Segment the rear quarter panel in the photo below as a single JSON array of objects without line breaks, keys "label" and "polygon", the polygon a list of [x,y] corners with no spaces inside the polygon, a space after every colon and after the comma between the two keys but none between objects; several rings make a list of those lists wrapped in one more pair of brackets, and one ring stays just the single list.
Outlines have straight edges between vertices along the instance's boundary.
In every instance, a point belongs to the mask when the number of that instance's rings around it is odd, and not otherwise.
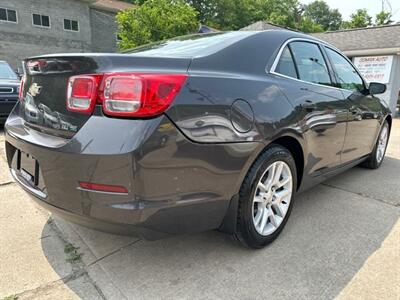
[{"label": "rear quarter panel", "polygon": [[[184,87],[167,114],[183,133],[187,137],[193,141],[201,143],[222,143],[256,141],[268,142],[286,131],[293,131],[290,125],[296,122],[293,108],[279,88],[275,79],[266,73],[266,67],[271,64],[280,47],[286,39],[293,37],[296,33],[288,31],[265,31],[248,37],[237,43],[209,56],[193,58],[188,71],[190,76]],[[246,130],[238,130],[234,123],[239,119],[244,122]],[[236,100],[240,100],[240,105],[236,105]]]}]

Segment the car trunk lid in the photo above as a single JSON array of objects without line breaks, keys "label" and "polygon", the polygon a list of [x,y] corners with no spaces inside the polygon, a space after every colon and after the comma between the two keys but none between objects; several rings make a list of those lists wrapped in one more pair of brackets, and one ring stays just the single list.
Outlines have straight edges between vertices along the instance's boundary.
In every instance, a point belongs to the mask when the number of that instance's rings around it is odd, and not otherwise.
[{"label": "car trunk lid", "polygon": [[164,72],[186,72],[190,63],[190,59],[176,58],[165,58],[133,56],[128,54],[71,54],[67,55],[50,55],[27,59],[24,63],[26,73],[22,95],[21,108],[19,111],[20,116],[24,119],[26,125],[45,133],[66,138],[70,138],[79,131],[92,115],[68,111],[66,102],[68,83],[70,77],[84,74],[88,75],[109,73],[112,72],[142,72],[146,73],[157,72],[163,73]]}]

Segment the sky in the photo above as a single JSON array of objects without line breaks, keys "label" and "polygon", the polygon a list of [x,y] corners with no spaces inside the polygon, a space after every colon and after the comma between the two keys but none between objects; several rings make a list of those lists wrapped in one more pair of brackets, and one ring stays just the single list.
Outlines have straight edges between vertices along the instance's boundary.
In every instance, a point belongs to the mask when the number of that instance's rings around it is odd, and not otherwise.
[{"label": "sky", "polygon": [[[353,12],[360,8],[366,8],[369,14],[375,19],[375,15],[381,11],[382,7],[382,0],[324,0],[331,8],[337,8],[340,12],[345,20],[348,20]],[[400,22],[400,0],[385,0],[385,10],[388,11],[388,7],[387,2],[391,3],[393,17],[392,19],[396,22]],[[315,0],[300,0],[301,3],[307,4]]]}]

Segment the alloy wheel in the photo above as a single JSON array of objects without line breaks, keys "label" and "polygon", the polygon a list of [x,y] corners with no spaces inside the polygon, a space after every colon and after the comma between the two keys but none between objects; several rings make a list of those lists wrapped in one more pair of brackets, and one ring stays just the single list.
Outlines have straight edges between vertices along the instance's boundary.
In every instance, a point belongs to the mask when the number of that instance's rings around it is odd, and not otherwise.
[{"label": "alloy wheel", "polygon": [[382,130],[379,136],[376,154],[376,158],[378,163],[379,163],[383,160],[385,153],[388,141],[388,127],[386,124],[382,129]]},{"label": "alloy wheel", "polygon": [[268,167],[259,181],[253,198],[252,214],[254,227],[259,234],[265,236],[272,234],[282,223],[288,211],[292,195],[293,182],[292,175],[289,165],[282,161],[276,161]]}]

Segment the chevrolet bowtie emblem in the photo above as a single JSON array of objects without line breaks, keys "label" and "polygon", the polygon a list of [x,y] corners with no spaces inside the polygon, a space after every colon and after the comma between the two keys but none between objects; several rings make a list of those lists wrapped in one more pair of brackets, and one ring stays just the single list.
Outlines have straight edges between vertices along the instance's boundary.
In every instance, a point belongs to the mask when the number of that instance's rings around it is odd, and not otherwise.
[{"label": "chevrolet bowtie emblem", "polygon": [[38,83],[33,83],[30,87],[28,93],[32,96],[34,97],[40,94],[42,87],[37,84]]}]

